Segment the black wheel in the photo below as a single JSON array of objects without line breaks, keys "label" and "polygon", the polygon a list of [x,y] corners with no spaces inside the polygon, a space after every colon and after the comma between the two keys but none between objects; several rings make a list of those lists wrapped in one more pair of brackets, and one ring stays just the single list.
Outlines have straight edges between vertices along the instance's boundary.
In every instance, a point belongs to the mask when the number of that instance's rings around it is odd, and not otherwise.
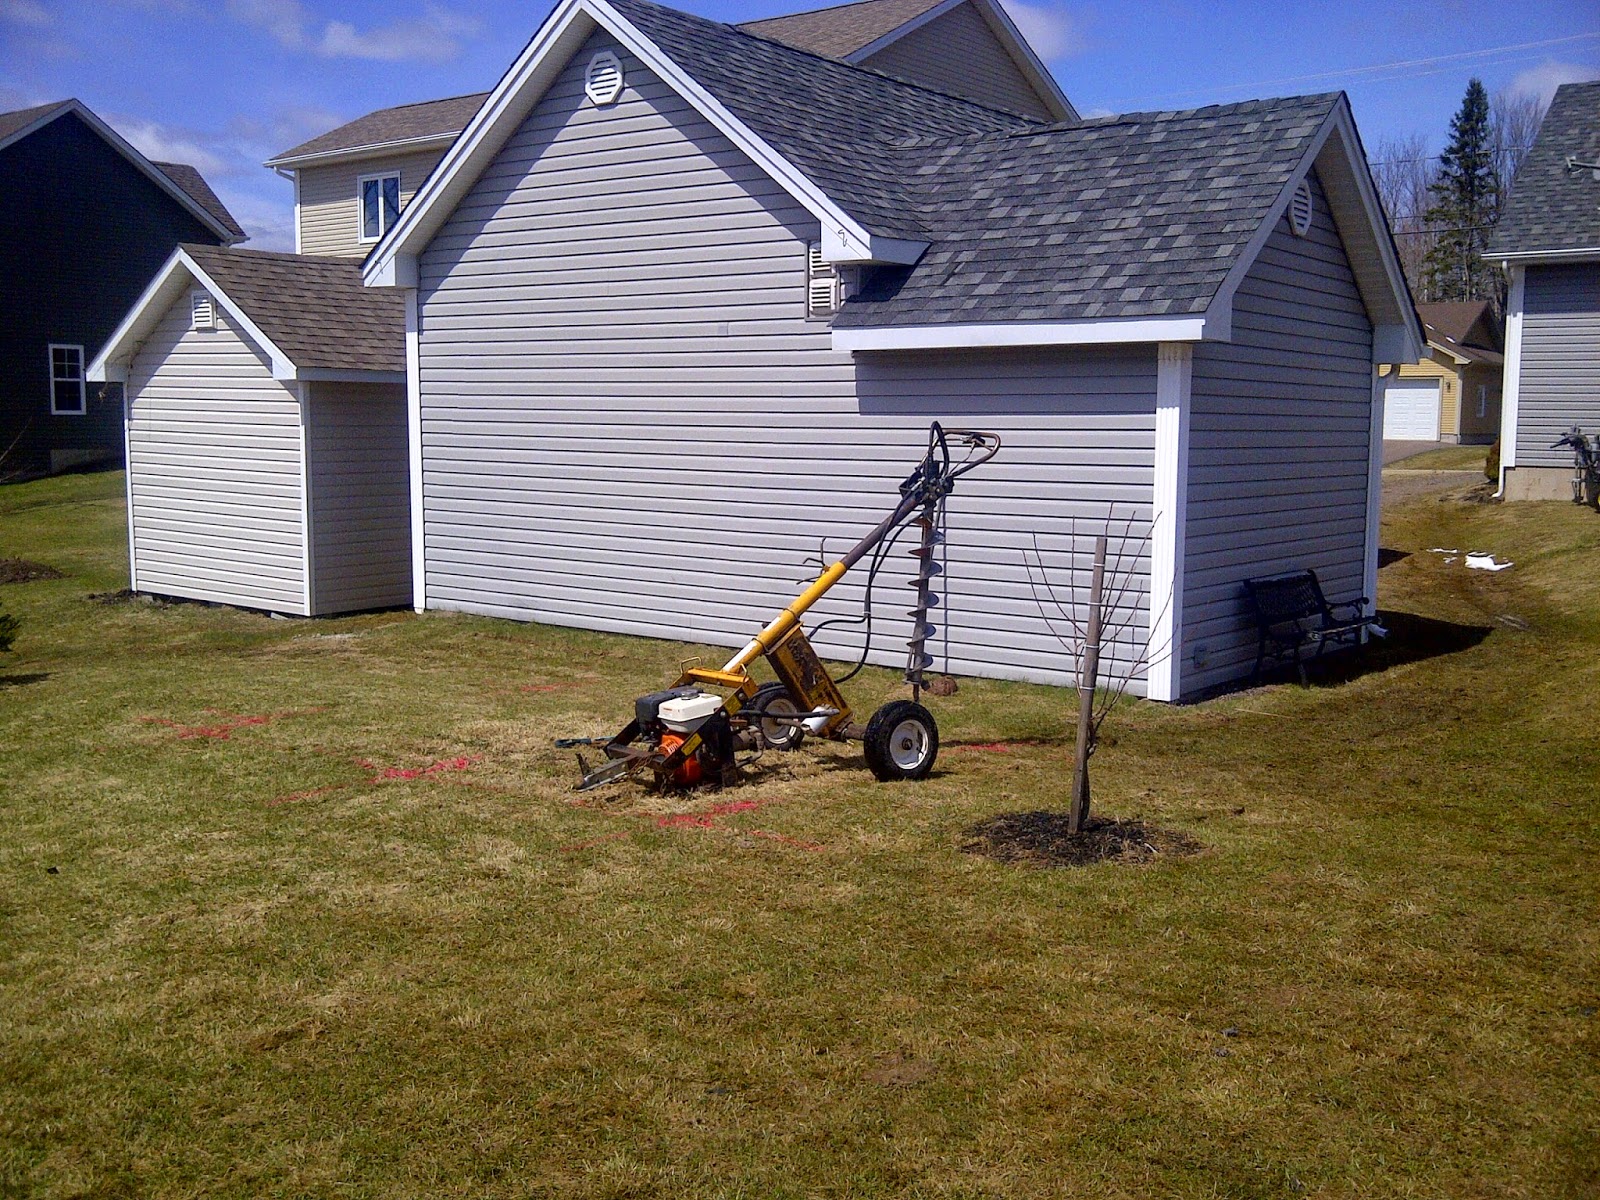
[{"label": "black wheel", "polygon": [[877,779],[887,781],[924,779],[931,771],[938,751],[938,733],[934,717],[925,707],[911,701],[899,700],[881,706],[869,720],[864,739],[864,748],[867,764]]},{"label": "black wheel", "polygon": [[764,748],[789,752],[799,747],[805,737],[805,730],[801,724],[769,720],[768,715],[793,715],[802,711],[793,701],[783,683],[768,683],[759,688],[750,703],[751,721],[758,732]]}]

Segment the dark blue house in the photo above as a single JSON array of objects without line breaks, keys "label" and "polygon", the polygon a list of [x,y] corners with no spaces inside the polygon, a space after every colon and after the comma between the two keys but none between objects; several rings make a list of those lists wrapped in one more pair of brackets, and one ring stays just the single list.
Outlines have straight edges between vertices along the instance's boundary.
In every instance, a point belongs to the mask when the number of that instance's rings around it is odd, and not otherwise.
[{"label": "dark blue house", "polygon": [[6,221],[0,225],[0,480],[122,458],[124,451],[120,386],[86,384],[83,369],[179,242],[231,245],[245,239],[244,233],[193,166],[152,162],[75,99],[0,115],[0,193],[6,200]]}]

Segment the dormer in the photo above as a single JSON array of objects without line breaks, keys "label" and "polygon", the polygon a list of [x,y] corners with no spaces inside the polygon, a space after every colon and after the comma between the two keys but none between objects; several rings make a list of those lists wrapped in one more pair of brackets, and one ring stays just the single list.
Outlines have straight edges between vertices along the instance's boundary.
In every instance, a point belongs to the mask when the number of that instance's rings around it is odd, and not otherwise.
[{"label": "dormer", "polygon": [[483,93],[378,110],[286,151],[265,163],[295,184],[295,251],[312,255],[363,257],[388,231],[485,98]]},{"label": "dormer", "polygon": [[1037,120],[1076,123],[1078,115],[1041,60],[996,0],[862,0],[854,3],[741,24],[739,29],[774,41]]}]

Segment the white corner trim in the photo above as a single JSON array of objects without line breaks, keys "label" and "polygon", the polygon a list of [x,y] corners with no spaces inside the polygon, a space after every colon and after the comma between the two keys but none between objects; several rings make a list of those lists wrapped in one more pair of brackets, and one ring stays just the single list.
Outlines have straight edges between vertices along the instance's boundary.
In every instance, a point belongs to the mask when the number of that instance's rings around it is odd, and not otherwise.
[{"label": "white corner trim", "polygon": [[421,405],[420,337],[418,294],[416,289],[407,289],[405,301],[409,478],[413,605],[414,611],[421,612],[427,608],[426,588],[425,525],[423,501],[423,459]]},{"label": "white corner trim", "polygon": [[1154,474],[1151,547],[1147,679],[1147,699],[1170,702],[1177,700],[1181,691],[1184,570],[1193,347],[1187,343],[1163,343],[1159,346],[1155,417]]},{"label": "white corner trim", "polygon": [[1500,436],[1500,467],[1498,485],[1500,494],[1504,492],[1507,469],[1517,466],[1517,437],[1519,417],[1520,385],[1526,278],[1526,266],[1514,263],[1510,268],[1511,275],[1506,314],[1506,336],[1502,384],[1502,416]]},{"label": "white corner trim", "polygon": [[810,180],[738,119],[605,0],[562,0],[441,160],[397,222],[374,247],[364,267],[364,280],[369,286],[408,285],[396,272],[396,258],[419,253],[507,140],[515,132],[562,67],[596,28],[605,30],[650,71],[696,108],[707,120],[820,221],[831,262],[873,262],[873,236]]},{"label": "white corner trim", "polygon": [[302,550],[303,592],[304,615],[308,617],[314,615],[314,579],[315,571],[310,502],[310,485],[311,465],[309,459],[309,436],[311,420],[311,384],[301,381],[297,386],[299,417],[299,447]]},{"label": "white corner trim", "polygon": [[1063,345],[1088,345],[1198,341],[1212,333],[1208,317],[1181,317],[1177,318],[1139,318],[1057,323],[1012,323],[833,329],[832,348],[838,351],[870,351]]},{"label": "white corner trim", "polygon": [[1376,615],[1377,606],[1378,571],[1381,527],[1381,504],[1386,378],[1378,369],[1381,364],[1374,360],[1369,431],[1369,456],[1365,523],[1363,582],[1362,593],[1370,602],[1366,616]]},{"label": "white corner trim", "polygon": [[300,171],[292,171],[293,185],[294,215],[294,253],[299,254],[303,253],[301,181]]},{"label": "white corner trim", "polygon": [[126,513],[128,526],[127,533],[129,564],[130,591],[138,594],[137,542],[135,524],[135,510],[133,483],[134,471],[132,451],[131,427],[133,407],[133,397],[125,385],[123,395],[123,427]]}]

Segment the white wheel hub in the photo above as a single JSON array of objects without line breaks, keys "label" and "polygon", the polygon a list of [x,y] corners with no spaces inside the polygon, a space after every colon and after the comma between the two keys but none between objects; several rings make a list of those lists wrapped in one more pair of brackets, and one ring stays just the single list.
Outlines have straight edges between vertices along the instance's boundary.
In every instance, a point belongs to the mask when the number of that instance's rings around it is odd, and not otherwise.
[{"label": "white wheel hub", "polygon": [[920,766],[926,757],[929,745],[927,731],[919,721],[906,720],[899,723],[893,731],[889,740],[889,753],[896,766],[905,771],[910,771]]}]

